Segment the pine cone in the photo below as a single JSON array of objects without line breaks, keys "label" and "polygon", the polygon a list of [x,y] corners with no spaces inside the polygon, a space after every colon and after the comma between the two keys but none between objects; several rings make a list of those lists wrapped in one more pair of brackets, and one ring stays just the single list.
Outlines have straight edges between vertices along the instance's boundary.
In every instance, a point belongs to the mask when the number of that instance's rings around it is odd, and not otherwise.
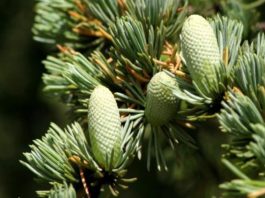
[{"label": "pine cone", "polygon": [[181,34],[181,43],[183,56],[186,62],[187,67],[189,71],[194,82],[200,87],[204,83],[206,78],[208,79],[210,83],[215,81],[216,76],[214,71],[214,67],[218,67],[220,62],[220,56],[219,49],[216,37],[212,28],[208,21],[201,16],[197,15],[192,15],[188,17],[184,23]]},{"label": "pine cone", "polygon": [[107,168],[106,158],[110,159],[112,152],[114,152],[112,164],[114,168],[120,156],[121,152],[121,124],[119,112],[117,104],[113,95],[108,88],[100,85],[95,88],[92,93],[89,102],[88,118],[89,128],[89,135],[91,143],[93,153],[97,161],[103,168]]},{"label": "pine cone", "polygon": [[164,72],[159,72],[153,76],[147,87],[147,98],[145,111],[145,115],[148,121],[154,126],[159,126],[165,124],[172,119],[176,115],[178,108],[178,99],[174,96],[170,87],[170,86],[174,87],[178,86],[178,85],[175,78],[170,76]]}]

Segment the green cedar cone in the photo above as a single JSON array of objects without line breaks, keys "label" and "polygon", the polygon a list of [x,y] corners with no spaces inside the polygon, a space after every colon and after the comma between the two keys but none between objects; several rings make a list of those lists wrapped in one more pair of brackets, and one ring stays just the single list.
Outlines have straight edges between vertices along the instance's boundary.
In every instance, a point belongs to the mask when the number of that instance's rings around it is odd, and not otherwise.
[{"label": "green cedar cone", "polygon": [[145,110],[145,115],[149,123],[153,125],[154,126],[160,126],[167,123],[169,121],[173,119],[177,112],[178,108],[178,99],[174,96],[170,87],[174,87],[178,86],[178,85],[175,78],[170,76],[164,72],[163,71],[154,75],[150,81],[147,88],[147,98]]},{"label": "green cedar cone", "polygon": [[220,56],[219,49],[216,37],[212,28],[208,21],[201,16],[197,15],[191,15],[184,22],[181,34],[181,43],[183,56],[186,62],[187,67],[189,71],[194,82],[200,87],[204,83],[206,78],[208,79],[210,83],[214,82],[216,75],[215,77],[214,67],[218,67],[220,63]]},{"label": "green cedar cone", "polygon": [[95,88],[92,93],[89,102],[88,118],[89,128],[89,135],[91,143],[93,153],[96,159],[100,166],[106,169],[107,165],[106,158],[110,159],[113,151],[114,153],[112,163],[112,167],[116,167],[115,166],[120,156],[121,152],[121,124],[119,112],[117,104],[113,95],[108,88],[100,85]]}]

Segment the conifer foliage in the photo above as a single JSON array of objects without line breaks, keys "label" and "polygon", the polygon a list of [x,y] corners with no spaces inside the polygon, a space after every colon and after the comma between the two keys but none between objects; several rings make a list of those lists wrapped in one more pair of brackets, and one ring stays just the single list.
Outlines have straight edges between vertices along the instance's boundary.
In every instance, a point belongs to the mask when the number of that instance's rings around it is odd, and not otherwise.
[{"label": "conifer foliage", "polygon": [[241,21],[218,15],[207,18],[194,14],[190,15],[188,11],[188,2],[177,0],[38,0],[36,7],[36,15],[33,30],[35,40],[57,46],[58,54],[49,55],[43,62],[47,70],[43,75],[44,91],[61,98],[71,111],[73,121],[63,129],[52,122],[46,134],[40,139],[34,140],[29,152],[24,153],[25,159],[19,161],[25,166],[39,179],[50,184],[50,190],[36,192],[41,197],[67,197],[71,198],[80,197],[98,198],[103,189],[114,196],[119,195],[121,189],[126,189],[130,183],[135,182],[137,178],[125,178],[133,160],[146,159],[148,169],[169,170],[164,152],[165,147],[178,148],[180,144],[195,150],[198,148],[194,134],[190,134],[190,128],[199,128],[201,123],[211,119],[217,119],[219,128],[231,138],[229,144],[223,144],[223,165],[236,175],[237,179],[220,184],[224,196],[232,197],[237,196],[259,197],[265,194],[265,168],[265,35],[260,32],[252,42],[242,40],[244,29]]}]

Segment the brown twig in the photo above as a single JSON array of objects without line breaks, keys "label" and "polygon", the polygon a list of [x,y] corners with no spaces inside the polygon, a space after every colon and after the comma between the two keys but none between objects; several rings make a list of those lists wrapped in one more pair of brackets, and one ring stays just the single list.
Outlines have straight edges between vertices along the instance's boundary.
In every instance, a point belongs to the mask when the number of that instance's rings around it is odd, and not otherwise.
[{"label": "brown twig", "polygon": [[59,44],[56,45],[56,46],[59,50],[61,52],[66,54],[70,54],[74,55],[78,53],[71,48],[66,46],[63,46]]},{"label": "brown twig", "polygon": [[174,63],[169,62],[165,62],[155,59],[153,59],[154,62],[159,65],[163,67],[162,68],[169,70],[170,72],[180,77],[189,82],[191,82],[191,81],[188,77],[186,73],[185,73],[180,70],[179,70],[181,66],[181,62],[180,58],[176,58],[176,62]]},{"label": "brown twig", "polygon": [[87,198],[91,198],[90,191],[89,190],[89,186],[87,184],[83,169],[80,168],[79,170],[81,179],[83,186],[84,189],[87,196]]},{"label": "brown twig", "polygon": [[126,10],[127,10],[127,6],[125,0],[117,0],[118,4],[121,8],[123,12]]},{"label": "brown twig", "polygon": [[76,0],[74,1],[79,10],[83,13],[86,11],[85,7],[80,0]]},{"label": "brown twig", "polygon": [[112,41],[112,36],[103,29],[102,27],[98,26],[97,25],[97,30],[85,29],[86,28],[82,29],[83,28],[79,26],[81,25],[79,25],[75,27],[74,26],[73,31],[79,34],[89,36],[102,37],[107,39],[111,41]]},{"label": "brown twig", "polygon": [[133,69],[128,65],[126,65],[126,68],[129,73],[138,81],[144,83],[150,82],[149,81],[149,79],[145,77],[144,77],[139,74]]},{"label": "brown twig", "polygon": [[77,20],[83,21],[87,21],[87,18],[86,17],[82,15],[77,12],[73,11],[68,11],[69,15],[73,18]]}]

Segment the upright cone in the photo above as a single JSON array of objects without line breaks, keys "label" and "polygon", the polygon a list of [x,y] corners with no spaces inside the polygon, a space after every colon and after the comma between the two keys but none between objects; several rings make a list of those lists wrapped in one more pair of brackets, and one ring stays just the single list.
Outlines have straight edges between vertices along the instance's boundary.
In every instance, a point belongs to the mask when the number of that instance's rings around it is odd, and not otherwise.
[{"label": "upright cone", "polygon": [[216,37],[212,28],[208,21],[201,16],[197,15],[192,15],[188,17],[184,23],[181,34],[181,44],[183,56],[186,62],[187,67],[189,71],[194,82],[200,87],[205,82],[206,78],[211,83],[215,81],[216,76],[214,71],[214,67],[218,67],[220,63],[220,56],[219,49]]},{"label": "upright cone", "polygon": [[172,91],[170,87],[174,87],[178,86],[178,85],[175,78],[170,76],[164,72],[163,71],[154,75],[150,82],[149,83],[147,89],[147,97],[145,111],[145,115],[149,123],[153,125],[154,126],[160,126],[164,124],[165,124],[172,119],[173,119],[177,112],[178,108],[178,101],[177,96],[173,95]]},{"label": "upright cone", "polygon": [[93,153],[95,157],[97,162],[99,163],[102,168],[107,168],[106,158],[110,159],[113,152],[112,166],[115,167],[121,153],[121,124],[119,112],[115,99],[113,95],[110,90],[105,87],[100,85],[95,88],[92,93],[89,102],[88,118],[89,134],[90,139]]}]

